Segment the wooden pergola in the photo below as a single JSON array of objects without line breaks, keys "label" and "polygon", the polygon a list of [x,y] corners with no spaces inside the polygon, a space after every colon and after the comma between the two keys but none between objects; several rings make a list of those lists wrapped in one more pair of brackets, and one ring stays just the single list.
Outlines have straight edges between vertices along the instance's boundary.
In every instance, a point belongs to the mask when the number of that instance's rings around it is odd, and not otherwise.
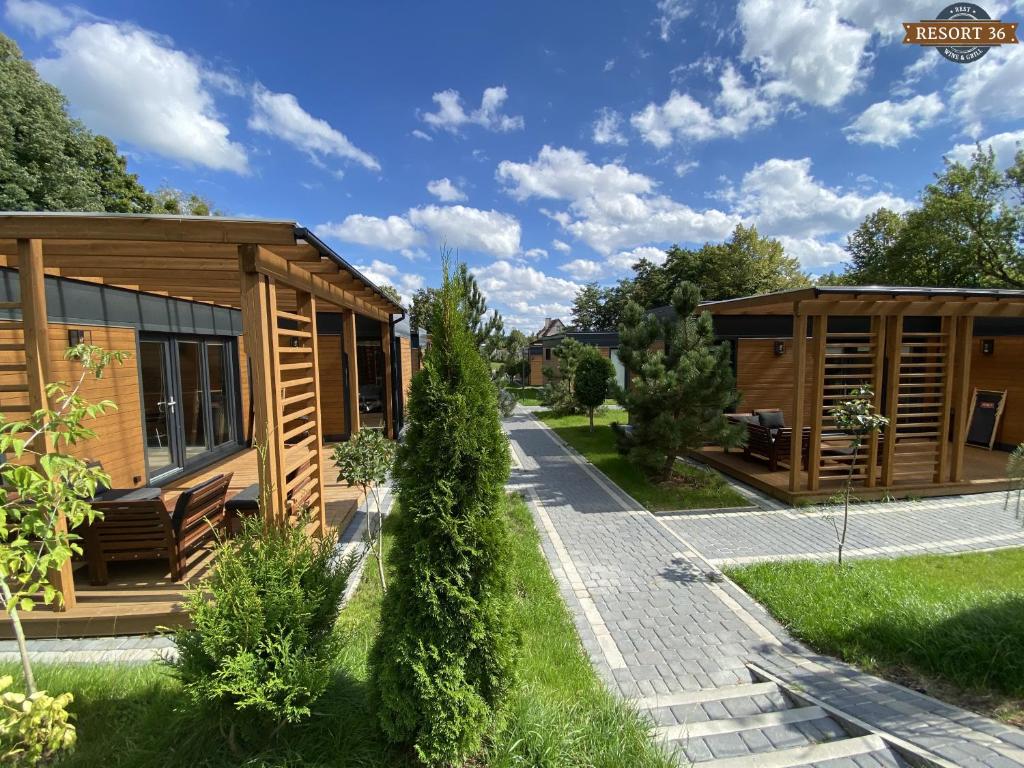
[{"label": "wooden pergola", "polygon": [[[889,488],[900,482],[915,481],[921,484],[956,484],[964,481],[964,455],[970,405],[970,374],[974,320],[979,317],[1024,317],[1024,290],[822,286],[707,303],[700,308],[716,315],[788,316],[792,317],[793,386],[787,421],[794,434],[789,464],[789,492],[820,490],[823,480],[846,478],[852,459],[842,460],[843,449],[849,446],[851,437],[836,428],[829,411],[857,385],[868,384],[874,393],[874,407],[890,419],[883,435],[873,435],[854,464],[854,479],[867,488]],[[805,426],[810,430],[806,473],[801,468]],[[838,318],[860,318],[856,331]],[[907,324],[907,318],[932,318]]]},{"label": "wooden pergola", "polygon": [[[355,350],[357,313],[380,322],[382,339],[390,338],[392,317],[406,311],[307,230],[292,222],[196,217],[45,213],[0,213],[0,265],[18,269],[21,289],[19,301],[4,302],[0,309],[20,311],[25,364],[2,366],[8,374],[24,374],[24,384],[5,385],[5,391],[27,391],[26,411],[44,407],[48,357],[45,276],[50,275],[241,309],[244,345],[249,358],[255,416],[253,442],[265,456],[258,466],[263,514],[271,521],[285,522],[289,496],[306,497],[322,532],[325,528],[324,477],[316,321],[317,310],[341,312],[346,345]],[[390,344],[385,343],[385,425],[393,432]],[[70,563],[58,579],[68,609],[76,605]],[[359,429],[358,386],[349,387],[353,432]]]}]

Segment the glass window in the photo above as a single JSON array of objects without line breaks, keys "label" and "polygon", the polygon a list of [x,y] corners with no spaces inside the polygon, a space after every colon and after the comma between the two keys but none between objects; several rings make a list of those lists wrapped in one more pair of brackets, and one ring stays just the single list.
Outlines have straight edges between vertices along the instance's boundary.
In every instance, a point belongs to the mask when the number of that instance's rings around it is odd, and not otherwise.
[{"label": "glass window", "polygon": [[213,445],[218,446],[227,442],[231,439],[228,374],[227,359],[224,344],[219,342],[208,342],[206,346],[207,350],[207,361],[209,380],[211,415],[211,432]]},{"label": "glass window", "polygon": [[178,341],[178,346],[181,388],[181,407],[185,461],[187,461],[207,451],[207,430],[201,367],[200,344],[196,341]]}]

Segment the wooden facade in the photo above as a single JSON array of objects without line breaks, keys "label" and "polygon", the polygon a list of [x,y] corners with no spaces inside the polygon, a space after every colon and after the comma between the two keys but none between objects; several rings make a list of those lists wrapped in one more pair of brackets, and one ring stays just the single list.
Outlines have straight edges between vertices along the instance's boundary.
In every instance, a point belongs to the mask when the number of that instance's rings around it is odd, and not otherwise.
[{"label": "wooden facade", "polygon": [[[390,366],[392,319],[406,311],[310,233],[292,222],[190,217],[77,214],[0,213],[0,268],[17,273],[18,292],[0,304],[0,411],[14,415],[42,406],[44,382],[77,377],[74,365],[63,360],[72,332],[101,347],[137,352],[141,340],[135,327],[50,321],[47,309],[47,278],[59,278],[144,296],[183,299],[171,309],[178,314],[211,307],[240,316],[240,333],[234,341],[237,402],[229,408],[238,419],[237,454],[250,456],[252,479],[259,479],[262,513],[268,520],[287,522],[293,497],[307,500],[314,522],[312,533],[323,534],[344,520],[329,514],[327,488],[334,474],[325,466],[325,437],[344,436],[360,428],[355,329],[357,315],[383,329],[380,338],[385,360],[384,430],[396,437],[401,423],[398,365]],[[119,409],[92,424],[98,437],[78,448],[83,457],[101,461],[116,487],[130,488],[146,484],[140,361],[109,368],[102,380],[87,382],[82,394],[88,399],[114,399]],[[67,611],[76,609],[75,585],[70,565],[59,581]],[[333,313],[340,319],[336,333],[318,333],[319,313]],[[177,487],[203,476],[194,472],[174,477]],[[265,448],[266,460],[257,463],[250,445]],[[348,357],[349,383],[343,387],[343,358]]]},{"label": "wooden facade", "polygon": [[[966,435],[971,396],[975,388],[1006,390],[1008,405],[995,442],[1014,445],[1024,439],[1024,383],[1019,382],[1024,336],[999,336],[990,354],[980,355],[982,339],[975,335],[975,320],[1024,318],[1024,291],[821,287],[705,304],[719,327],[743,315],[768,325],[786,317],[792,329],[789,334],[766,338],[732,337],[742,412],[781,408],[794,435],[808,434],[806,442],[794,439],[785,482],[752,483],[788,501],[829,496],[851,471],[862,495],[906,494],[929,495],[984,488],[990,490],[1005,484],[1005,468],[990,478],[993,464],[979,459],[967,463]],[[830,411],[857,385],[871,386],[877,411],[889,417],[889,425],[853,457],[847,455],[852,439],[835,426]],[[703,453],[711,463],[736,474],[737,463],[712,449]],[[753,464],[744,479],[776,473],[759,472]]]}]

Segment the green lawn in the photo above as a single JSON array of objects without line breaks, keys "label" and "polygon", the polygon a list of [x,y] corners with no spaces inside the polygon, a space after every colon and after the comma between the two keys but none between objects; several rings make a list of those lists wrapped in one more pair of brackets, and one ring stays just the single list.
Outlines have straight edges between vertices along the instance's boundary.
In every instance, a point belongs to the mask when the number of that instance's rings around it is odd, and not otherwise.
[{"label": "green lawn", "polygon": [[515,395],[520,404],[530,406],[541,405],[541,388],[528,386],[509,386],[505,388]]},{"label": "green lawn", "polygon": [[[134,667],[94,666],[40,666],[37,675],[41,686],[52,692],[72,690],[79,734],[78,749],[60,765],[112,768],[194,766],[413,766],[411,756],[385,745],[367,704],[367,657],[377,626],[381,596],[372,561],[352,602],[343,610],[338,629],[349,639],[327,694],[314,707],[314,715],[307,723],[251,738],[234,754],[212,716],[192,708],[167,670],[156,664]],[[674,764],[654,746],[641,719],[605,689],[594,673],[539,547],[539,541],[527,509],[518,497],[510,497],[508,510],[514,534],[512,561],[517,616],[525,637],[519,679],[504,710],[505,717],[474,766],[504,768],[523,766],[639,766],[643,768],[668,768]],[[401,522],[393,515],[385,532],[385,547],[392,543],[391,527]],[[12,666],[2,670],[17,674]]]},{"label": "green lawn", "polygon": [[758,564],[727,572],[799,637],[820,652],[840,657],[860,667],[1018,725],[1024,725],[1024,549],[950,556],[921,556],[887,560],[857,560],[842,566],[804,562]]},{"label": "green lawn", "polygon": [[626,415],[623,411],[609,410],[595,414],[595,431],[590,433],[588,416],[559,416],[546,411],[537,415],[561,437],[619,486],[648,509],[655,511],[745,506],[749,503],[714,472],[705,472],[681,463],[677,464],[677,476],[672,482],[665,484],[652,483],[640,468],[617,452],[613,433],[609,425],[614,421],[624,422]]}]

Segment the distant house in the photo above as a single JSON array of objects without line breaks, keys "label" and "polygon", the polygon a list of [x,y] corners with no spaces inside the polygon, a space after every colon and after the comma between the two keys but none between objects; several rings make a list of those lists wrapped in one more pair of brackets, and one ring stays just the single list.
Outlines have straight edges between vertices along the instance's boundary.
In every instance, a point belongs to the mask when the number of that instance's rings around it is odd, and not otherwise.
[{"label": "distant house", "polygon": [[560,333],[539,338],[530,346],[530,370],[529,385],[540,386],[546,382],[545,369],[558,370],[559,360],[554,351],[565,339],[571,338],[581,343],[596,347],[603,356],[611,360],[616,372],[616,380],[621,386],[625,386],[625,370],[618,358],[618,333],[614,331],[580,332],[573,331],[564,331]]},{"label": "distant house", "polygon": [[560,319],[556,318],[545,318],[544,325],[534,336],[538,339],[559,335],[565,331],[566,327]]}]

